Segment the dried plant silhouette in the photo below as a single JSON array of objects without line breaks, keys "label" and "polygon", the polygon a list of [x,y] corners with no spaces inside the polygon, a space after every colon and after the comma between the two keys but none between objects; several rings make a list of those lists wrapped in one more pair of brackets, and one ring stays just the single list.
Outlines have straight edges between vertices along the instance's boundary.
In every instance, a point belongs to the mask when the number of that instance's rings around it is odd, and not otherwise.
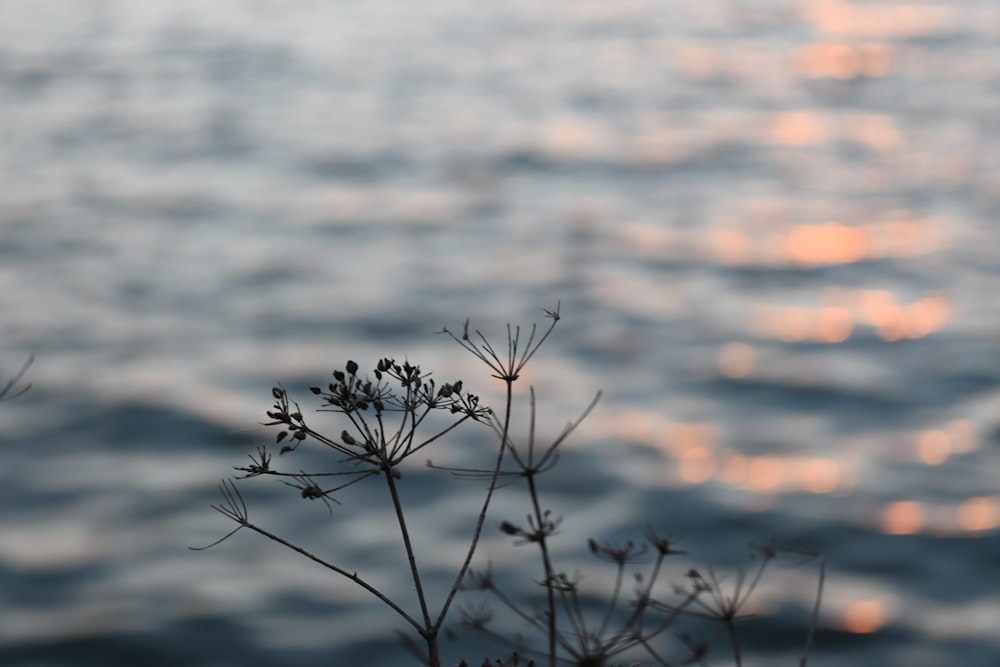
[{"label": "dried plant silhouette", "polygon": [[[544,311],[550,321],[544,328],[507,325],[505,345],[498,347],[466,321],[460,332],[444,328],[441,332],[483,363],[505,388],[502,407],[495,411],[481,404],[478,396],[468,392],[462,380],[439,383],[418,365],[383,357],[368,374],[360,374],[359,364],[349,360],[326,387],[309,387],[321,404],[318,412],[339,413],[343,426],[338,436],[316,430],[284,386],[274,386],[266,426],[275,427],[279,461],[307,442],[331,450],[330,468],[309,471],[278,468],[271,450],[259,445],[247,465],[234,467],[239,474],[220,483],[221,501],[211,507],[237,525],[230,533],[196,551],[216,546],[244,528],[283,545],[361,587],[391,609],[417,636],[401,634],[404,644],[425,666],[442,667],[442,638],[464,628],[487,635],[512,652],[507,660],[485,660],[481,665],[574,665],[578,667],[609,667],[619,660],[644,660],[641,664],[676,666],[705,662],[708,644],[678,630],[678,621],[705,618],[726,626],[736,666],[743,663],[736,626],[768,565],[783,553],[819,561],[819,572],[815,604],[799,665],[806,664],[819,611],[824,575],[823,561],[815,554],[770,546],[756,550],[761,560],[751,576],[741,571],[731,592],[727,592],[723,578],[710,569],[707,576],[692,568],[683,584],[661,585],[664,560],[684,554],[672,539],[648,528],[641,543],[612,544],[589,540],[589,551],[612,567],[611,592],[596,609],[591,594],[582,590],[580,576],[562,571],[553,560],[551,542],[562,520],[543,504],[540,479],[558,465],[561,446],[596,406],[601,392],[553,438],[542,445],[536,434],[537,403],[533,387],[529,392],[529,419],[526,444],[517,444],[511,434],[515,383],[562,317],[558,308]],[[240,487],[247,479],[272,476],[307,500],[320,500],[333,515],[340,490],[364,482],[381,484],[389,499],[413,590],[398,594],[379,589],[354,568],[319,555],[272,532],[252,520]],[[496,435],[495,455],[483,468],[454,468],[426,463],[429,468],[457,477],[485,482],[486,488],[472,524],[468,545],[443,596],[429,596],[418,562],[412,531],[428,529],[411,525],[401,490],[404,485],[401,467],[413,454],[423,454],[466,422],[487,425]],[[471,570],[493,498],[500,487],[515,488],[523,484],[528,500],[525,521],[500,520],[498,529],[521,545],[533,545],[538,551],[541,603],[515,599],[498,586],[490,569]],[[491,628],[496,612],[484,602],[459,609],[460,622],[445,629],[459,591],[481,591],[493,598],[536,637],[509,636]],[[630,573],[634,581],[630,595],[625,583]],[[432,608],[431,598],[443,600]]]}]

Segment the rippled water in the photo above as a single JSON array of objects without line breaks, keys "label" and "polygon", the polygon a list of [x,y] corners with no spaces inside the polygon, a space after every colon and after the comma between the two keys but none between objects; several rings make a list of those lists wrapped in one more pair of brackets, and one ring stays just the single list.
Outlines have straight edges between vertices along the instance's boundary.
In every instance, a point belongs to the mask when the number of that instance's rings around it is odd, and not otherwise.
[{"label": "rippled water", "polygon": [[[506,321],[529,323],[560,301],[564,319],[523,379],[538,391],[542,425],[553,434],[602,388],[605,394],[549,479],[552,506],[566,517],[557,548],[596,585],[604,580],[585,552],[586,537],[622,539],[651,523],[680,537],[692,560],[730,571],[742,562],[748,541],[778,539],[821,551],[829,563],[823,614],[810,665],[999,665],[1000,558],[1000,252],[994,229],[1000,209],[1000,11],[991,2],[505,2],[145,2],[0,1],[0,371],[9,378],[32,353],[31,392],[1,405],[0,662],[6,665],[249,665],[408,664],[392,635],[396,620],[359,592],[267,541],[241,534],[205,553],[187,550],[229,530],[208,505],[217,501],[216,483],[271,434],[259,427],[276,381],[301,397],[347,359],[408,358],[497,400],[489,374],[435,331],[468,318],[499,341]],[[263,483],[248,492],[255,518],[360,568],[390,590],[410,590],[377,490],[360,488],[330,515],[285,487]],[[451,487],[417,467],[405,474],[432,583],[443,585],[468,528],[465,512],[480,491],[473,482]],[[807,566],[774,572],[746,641],[755,664],[794,664],[814,580]],[[510,547],[492,526],[478,561],[536,576],[528,549]],[[468,430],[432,455],[439,462],[467,462],[484,451],[482,435]],[[509,490],[498,499],[496,519],[522,517],[524,498]],[[492,647],[467,643],[451,650],[489,653]]]}]

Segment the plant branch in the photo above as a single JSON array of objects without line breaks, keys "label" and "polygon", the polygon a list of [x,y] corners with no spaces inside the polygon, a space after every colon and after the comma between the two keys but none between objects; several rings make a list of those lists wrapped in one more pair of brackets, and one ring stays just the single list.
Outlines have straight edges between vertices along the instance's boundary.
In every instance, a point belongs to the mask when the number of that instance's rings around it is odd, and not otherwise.
[{"label": "plant branch", "polygon": [[30,355],[28,359],[11,379],[6,382],[4,386],[0,389],[0,400],[15,398],[22,395],[28,391],[33,386],[29,383],[15,391],[14,389],[17,384],[23,377],[34,360],[34,355]]},{"label": "plant branch", "polygon": [[512,408],[513,394],[512,381],[507,381],[503,431],[501,435],[501,442],[493,469],[486,495],[477,518],[470,546],[466,553],[464,560],[449,591],[434,627],[440,628],[443,624],[454,598],[462,583],[470,566],[480,539],[490,503],[496,488],[506,449],[507,435],[509,430]]}]

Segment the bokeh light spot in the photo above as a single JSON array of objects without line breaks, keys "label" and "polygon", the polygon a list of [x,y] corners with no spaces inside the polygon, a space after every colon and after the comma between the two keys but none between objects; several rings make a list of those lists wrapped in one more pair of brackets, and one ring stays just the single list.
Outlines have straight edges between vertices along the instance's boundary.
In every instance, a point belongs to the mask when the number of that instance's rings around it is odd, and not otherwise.
[{"label": "bokeh light spot", "polygon": [[843,622],[843,628],[849,632],[861,634],[870,634],[881,628],[887,622],[887,613],[885,607],[880,601],[868,600],[851,604],[844,613]]},{"label": "bokeh light spot", "polygon": [[928,465],[939,465],[948,459],[951,454],[953,449],[950,437],[944,431],[938,430],[930,430],[921,434],[918,443],[918,454],[921,461]]},{"label": "bokeh light spot", "polygon": [[681,478],[687,484],[700,484],[711,478],[715,471],[716,467],[711,451],[704,447],[693,447],[683,451],[678,460],[678,471]]},{"label": "bokeh light spot", "polygon": [[721,373],[725,376],[732,379],[742,379],[748,377],[752,372],[755,366],[755,353],[751,347],[743,343],[729,343],[721,348],[717,357],[717,365]]},{"label": "bokeh light spot", "polygon": [[898,501],[890,504],[883,510],[881,520],[883,533],[894,535],[904,535],[918,533],[924,525],[925,513],[922,503],[915,501]]},{"label": "bokeh light spot", "polygon": [[785,476],[785,462],[777,456],[769,455],[751,458],[748,466],[746,484],[747,488],[760,493],[771,493],[777,490]]},{"label": "bokeh light spot", "polygon": [[832,493],[839,485],[841,478],[840,466],[832,460],[816,458],[809,461],[802,467],[802,484],[808,491],[818,494]]},{"label": "bokeh light spot", "polygon": [[970,532],[981,532],[996,529],[1000,524],[1000,498],[995,497],[978,497],[970,498],[960,505],[958,512],[958,521],[963,530]]},{"label": "bokeh light spot", "polygon": [[818,324],[819,330],[818,334],[821,341],[827,343],[839,343],[844,341],[850,336],[853,329],[853,321],[850,312],[845,308],[837,306],[824,307],[820,312]]}]

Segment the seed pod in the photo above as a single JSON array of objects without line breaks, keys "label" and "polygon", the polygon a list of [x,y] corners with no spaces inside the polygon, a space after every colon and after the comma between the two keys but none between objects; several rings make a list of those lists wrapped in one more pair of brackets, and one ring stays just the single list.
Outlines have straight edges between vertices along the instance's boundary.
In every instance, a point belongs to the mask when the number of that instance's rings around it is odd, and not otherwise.
[{"label": "seed pod", "polygon": [[507,534],[512,535],[518,535],[522,533],[522,529],[515,525],[507,521],[502,521],[500,525],[501,531]]}]

